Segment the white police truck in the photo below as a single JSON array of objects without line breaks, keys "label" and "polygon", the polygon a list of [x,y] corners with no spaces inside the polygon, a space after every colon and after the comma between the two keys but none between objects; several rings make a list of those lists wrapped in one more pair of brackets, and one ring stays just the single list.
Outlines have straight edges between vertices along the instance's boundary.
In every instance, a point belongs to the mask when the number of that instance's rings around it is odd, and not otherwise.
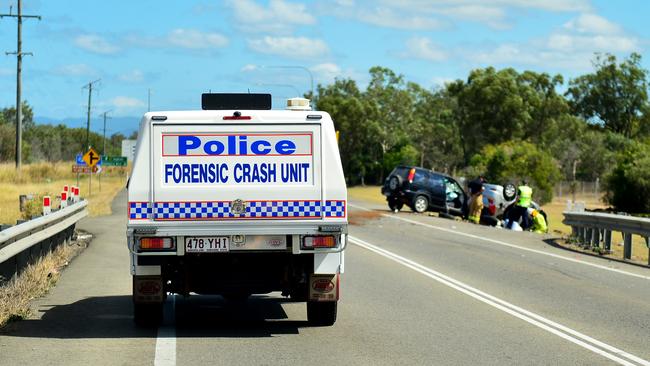
[{"label": "white police truck", "polygon": [[168,294],[194,295],[217,294],[227,299],[245,300],[252,294],[264,294],[277,291],[298,301],[307,301],[307,320],[313,325],[332,325],[336,320],[340,275],[344,269],[344,251],[347,240],[347,194],[333,122],[328,113],[311,111],[308,100],[300,98],[289,99],[287,110],[271,110],[271,96],[267,94],[202,94],[202,111],[147,112],[141,121],[133,166],[128,185],[128,216],[127,235],[133,281],[134,320],[141,324],[156,324],[162,317],[163,305]]}]

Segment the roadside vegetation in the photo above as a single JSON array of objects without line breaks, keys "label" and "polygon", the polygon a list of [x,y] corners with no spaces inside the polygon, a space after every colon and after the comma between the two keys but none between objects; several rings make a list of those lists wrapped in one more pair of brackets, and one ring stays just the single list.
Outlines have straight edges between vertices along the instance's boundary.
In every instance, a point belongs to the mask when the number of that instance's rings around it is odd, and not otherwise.
[{"label": "roadside vegetation", "polygon": [[34,263],[25,268],[21,275],[15,277],[0,287],[0,329],[10,322],[26,318],[31,314],[31,309],[30,302],[35,299],[44,295],[55,285],[59,278],[61,270],[79,253],[87,247],[89,239],[83,239],[61,244],[49,255],[41,258]]},{"label": "roadside vegetation", "polygon": [[633,54],[621,61],[608,54],[599,54],[593,61],[593,72],[568,80],[562,76],[530,71],[520,72],[511,68],[499,70],[492,67],[472,70],[466,79],[450,81],[438,89],[430,90],[415,83],[406,81],[402,75],[383,67],[371,67],[368,86],[363,90],[353,79],[338,79],[331,85],[319,85],[317,94],[314,98],[317,108],[331,113],[340,134],[339,144],[346,178],[349,185],[382,184],[385,177],[397,164],[417,165],[452,175],[473,178],[482,173],[493,183],[518,182],[524,178],[534,187],[534,199],[543,204],[553,201],[552,187],[559,181],[601,181],[606,191],[605,202],[616,210],[637,214],[650,213],[650,104],[648,100],[648,71],[641,67],[641,55]]},{"label": "roadside vegetation", "polygon": [[[0,223],[14,225],[18,219],[27,219],[31,216],[42,214],[42,196],[49,195],[52,200],[52,208],[58,208],[60,201],[59,197],[64,185],[77,185],[77,174],[72,172],[73,162],[61,162],[53,163],[42,162],[23,165],[20,174],[16,174],[15,164],[9,163],[0,164]],[[89,203],[89,214],[93,216],[110,214],[111,204],[115,196],[126,185],[126,168],[110,167],[103,170],[101,174],[101,189],[98,175],[93,175],[91,185],[91,194],[88,194],[89,175],[80,174],[79,183],[81,197],[87,199]],[[25,211],[20,213],[19,206],[19,197],[22,194],[33,196],[33,201],[29,202]]]}]

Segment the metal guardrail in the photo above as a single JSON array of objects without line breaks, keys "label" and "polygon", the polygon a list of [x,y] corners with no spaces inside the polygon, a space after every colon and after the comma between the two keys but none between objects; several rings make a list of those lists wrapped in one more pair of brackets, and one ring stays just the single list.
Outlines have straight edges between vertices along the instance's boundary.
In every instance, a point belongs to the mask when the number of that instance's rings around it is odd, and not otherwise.
[{"label": "metal guardrail", "polygon": [[30,263],[48,253],[59,245],[71,239],[74,231],[75,224],[87,215],[87,201],[84,200],[73,204],[50,214],[36,218],[14,226],[0,232],[0,281],[9,279],[21,271]]},{"label": "metal guardrail", "polygon": [[611,252],[612,232],[620,232],[623,237],[623,243],[624,247],[623,258],[627,260],[631,259],[632,251],[632,235],[638,235],[644,238],[649,251],[649,261],[648,265],[650,265],[650,219],[623,215],[574,211],[565,211],[563,223],[572,227],[572,237],[577,240],[580,244],[592,247],[599,248],[602,242],[604,250]]}]

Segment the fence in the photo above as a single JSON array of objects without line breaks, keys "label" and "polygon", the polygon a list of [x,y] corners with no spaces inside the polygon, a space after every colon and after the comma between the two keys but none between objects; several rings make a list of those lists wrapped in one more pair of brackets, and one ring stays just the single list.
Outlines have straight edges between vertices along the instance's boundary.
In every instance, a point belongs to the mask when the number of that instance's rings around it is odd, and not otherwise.
[{"label": "fence", "polygon": [[563,223],[572,227],[572,237],[582,245],[588,247],[597,248],[601,248],[608,252],[611,252],[612,232],[620,232],[623,237],[623,259],[627,260],[631,259],[632,253],[632,235],[640,235],[644,240],[649,252],[648,266],[650,263],[650,219],[622,215],[599,213],[586,212],[578,210],[565,210]]},{"label": "fence", "polygon": [[11,227],[0,232],[0,281],[9,279],[20,272],[29,264],[72,238],[76,223],[87,215],[87,201],[79,201],[50,214],[33,219]]},{"label": "fence", "polygon": [[[587,199],[591,199],[595,201],[600,201],[603,194],[601,182],[598,180],[590,182],[586,181],[562,181],[556,184],[554,188],[554,197],[561,198],[572,198],[575,193],[575,196],[579,196],[582,200]],[[574,193],[572,188],[576,188]]]}]

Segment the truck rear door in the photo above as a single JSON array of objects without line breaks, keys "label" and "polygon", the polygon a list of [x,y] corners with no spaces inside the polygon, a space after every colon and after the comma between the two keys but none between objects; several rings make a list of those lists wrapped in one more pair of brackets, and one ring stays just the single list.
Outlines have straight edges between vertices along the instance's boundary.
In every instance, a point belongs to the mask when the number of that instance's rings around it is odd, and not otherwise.
[{"label": "truck rear door", "polygon": [[152,199],[154,220],[278,220],[320,219],[323,211],[321,172],[321,137],[319,124],[214,124],[167,121],[153,126],[152,141]]}]

